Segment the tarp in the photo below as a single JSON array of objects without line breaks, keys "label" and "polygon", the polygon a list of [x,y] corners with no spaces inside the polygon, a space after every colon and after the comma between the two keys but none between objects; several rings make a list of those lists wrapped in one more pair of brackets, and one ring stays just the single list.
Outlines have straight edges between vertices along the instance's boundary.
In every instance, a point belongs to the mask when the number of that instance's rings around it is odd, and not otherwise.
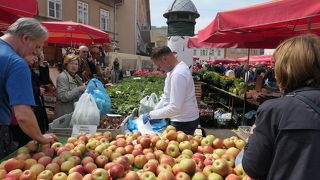
[{"label": "tarp", "polygon": [[272,1],[256,5],[229,11],[219,12],[214,20],[205,28],[199,31],[198,36],[199,42],[220,43],[230,43],[234,42],[239,43],[243,47],[240,43],[248,43],[246,47],[257,48],[274,48],[282,41],[287,38],[310,32],[316,34],[320,35],[320,0],[275,0]]},{"label": "tarp", "polygon": [[41,22],[41,24],[45,26],[48,30],[49,35],[48,42],[48,43],[73,44],[78,44],[99,43],[107,43],[111,42],[111,37],[110,39],[109,34],[101,30],[91,26],[83,24],[70,21],[53,21],[49,22]]}]

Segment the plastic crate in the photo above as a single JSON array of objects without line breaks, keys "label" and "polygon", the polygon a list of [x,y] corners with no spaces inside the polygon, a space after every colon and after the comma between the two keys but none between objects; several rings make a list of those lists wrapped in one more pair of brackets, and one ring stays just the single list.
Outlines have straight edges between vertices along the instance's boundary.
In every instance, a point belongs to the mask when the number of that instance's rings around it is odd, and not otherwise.
[{"label": "plastic crate", "polygon": [[248,139],[248,138],[250,135],[251,126],[240,126],[238,127],[239,131],[240,134],[238,134],[242,136],[242,138],[247,139]]},{"label": "plastic crate", "polygon": [[[71,136],[72,132],[72,127],[70,127],[70,122],[72,117],[72,113],[70,113],[62,116],[54,120],[53,121],[53,122],[49,124],[49,128],[48,132],[53,133],[60,135]],[[97,129],[97,132],[101,132],[110,131],[114,137],[119,134],[122,134],[126,128],[127,124],[127,122],[129,119],[134,117],[137,116],[138,110],[136,109],[134,109],[131,115],[127,116],[123,121],[118,129]]]}]

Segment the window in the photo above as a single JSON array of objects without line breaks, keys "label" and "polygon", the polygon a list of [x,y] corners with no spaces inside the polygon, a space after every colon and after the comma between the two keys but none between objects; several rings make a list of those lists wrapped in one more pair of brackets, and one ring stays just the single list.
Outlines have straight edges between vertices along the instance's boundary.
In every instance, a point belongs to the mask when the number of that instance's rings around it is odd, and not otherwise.
[{"label": "window", "polygon": [[61,0],[48,0],[48,16],[54,18],[61,19],[62,17],[62,11],[61,8],[62,10],[61,6],[62,8],[61,4]]},{"label": "window", "polygon": [[110,30],[109,29],[109,11],[102,9],[100,9],[100,29],[106,31]]},{"label": "window", "polygon": [[194,56],[198,55],[197,54],[197,50],[195,48],[194,50]]},{"label": "window", "polygon": [[221,56],[221,51],[222,50],[218,49],[218,56]]},{"label": "window", "polygon": [[80,1],[77,1],[77,18],[79,23],[88,24],[88,4]]}]

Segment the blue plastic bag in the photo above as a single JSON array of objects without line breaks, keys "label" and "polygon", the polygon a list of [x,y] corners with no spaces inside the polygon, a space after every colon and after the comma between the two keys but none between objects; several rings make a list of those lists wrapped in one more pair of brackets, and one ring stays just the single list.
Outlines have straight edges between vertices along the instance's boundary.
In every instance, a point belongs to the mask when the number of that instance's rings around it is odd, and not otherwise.
[{"label": "blue plastic bag", "polygon": [[110,113],[111,105],[111,100],[106,91],[103,85],[98,79],[94,78],[90,80],[88,84],[85,92],[91,94],[93,97],[96,103],[101,115],[106,115],[104,114]]},{"label": "blue plastic bag", "polygon": [[[165,119],[157,119],[149,121],[152,129],[152,131],[157,132],[161,132],[159,131],[163,130],[167,127],[167,123]],[[134,133],[134,132],[139,130],[136,120],[129,119],[127,123],[127,128],[130,132]]]}]

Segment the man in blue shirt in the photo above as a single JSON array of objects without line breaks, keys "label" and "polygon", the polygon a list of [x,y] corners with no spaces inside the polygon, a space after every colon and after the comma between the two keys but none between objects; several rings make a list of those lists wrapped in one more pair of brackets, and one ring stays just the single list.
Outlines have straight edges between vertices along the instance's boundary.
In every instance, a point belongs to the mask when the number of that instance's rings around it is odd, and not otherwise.
[{"label": "man in blue shirt", "polygon": [[23,58],[35,52],[37,48],[41,47],[47,38],[47,30],[36,20],[32,18],[20,18],[8,28],[6,34],[0,37],[0,159],[4,157],[13,151],[12,146],[12,137],[8,128],[11,122],[12,116],[12,110],[14,111],[17,122],[23,131],[30,137],[40,143],[48,143],[52,142],[57,138],[52,134],[42,134],[38,126],[36,118],[31,107],[35,104],[33,95],[30,71],[28,65]]}]

